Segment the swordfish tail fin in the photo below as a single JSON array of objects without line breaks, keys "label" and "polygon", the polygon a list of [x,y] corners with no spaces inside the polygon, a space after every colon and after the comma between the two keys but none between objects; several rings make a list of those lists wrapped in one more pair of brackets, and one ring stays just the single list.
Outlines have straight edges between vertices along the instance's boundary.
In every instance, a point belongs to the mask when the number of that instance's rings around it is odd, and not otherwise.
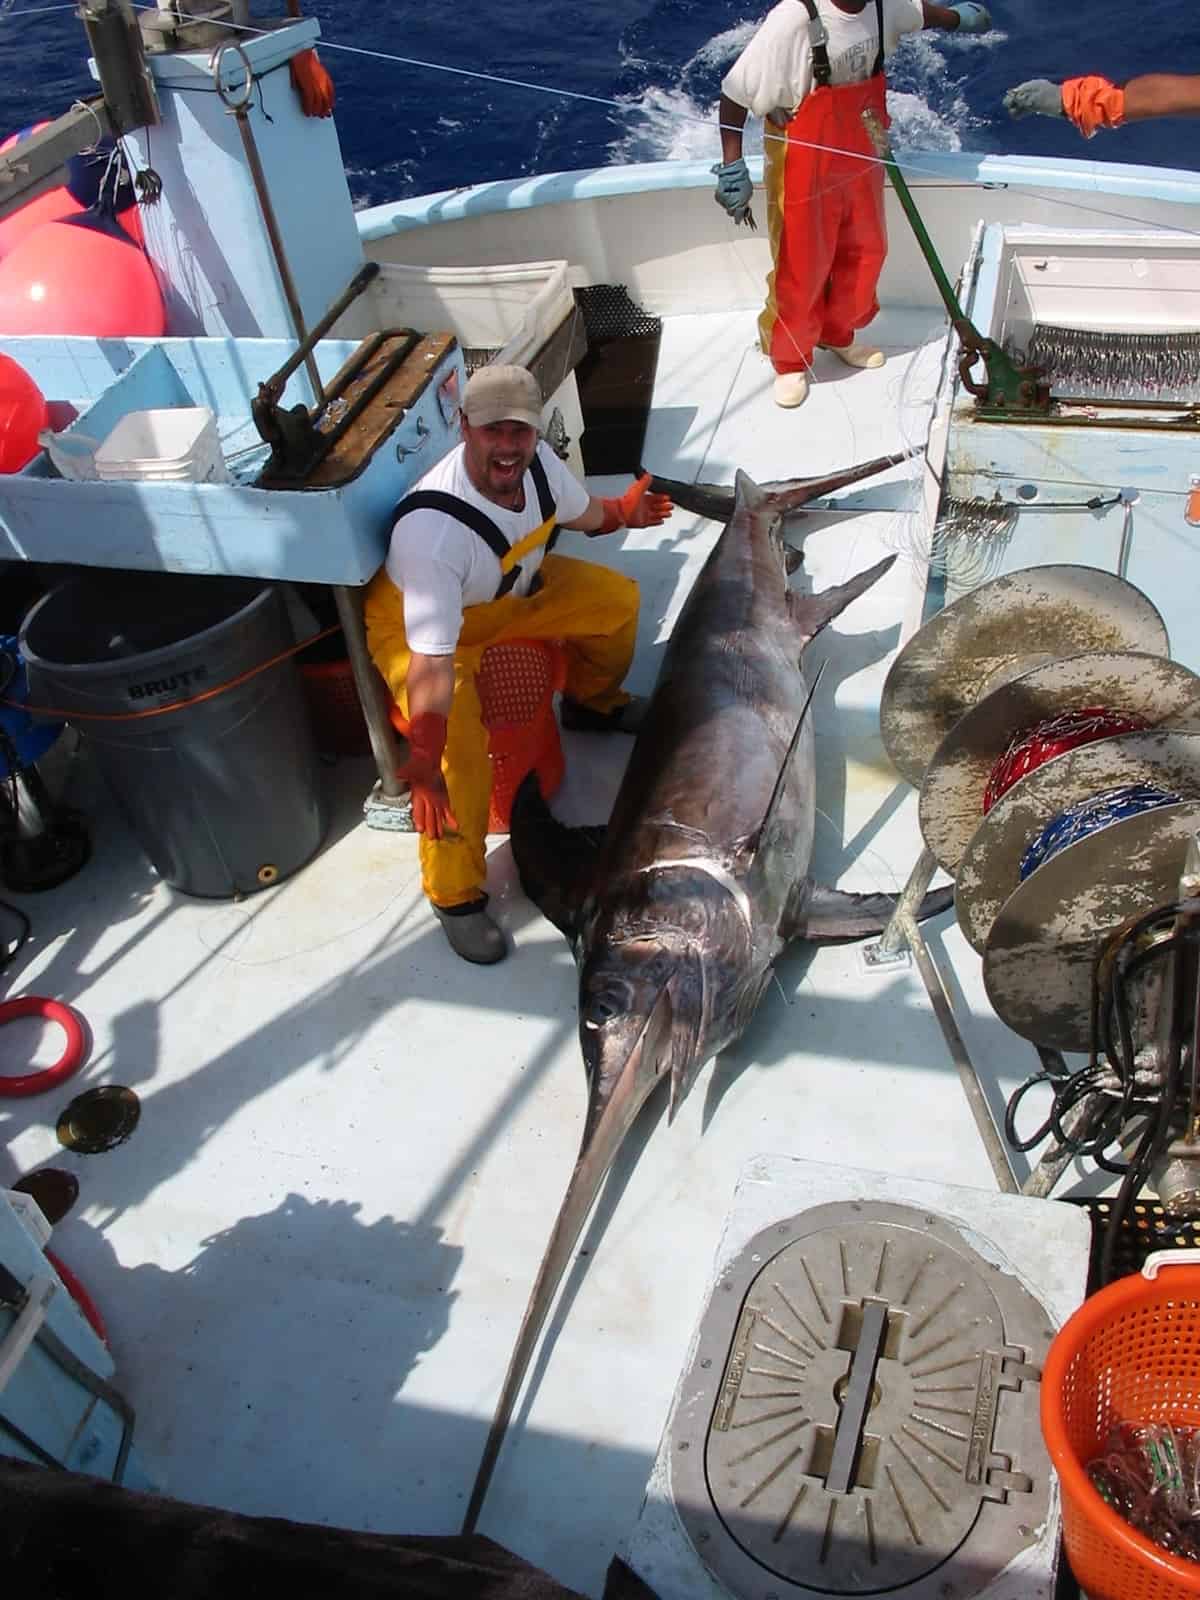
[{"label": "swordfish tail fin", "polygon": [[462,1529],[465,1535],[475,1530],[521,1387],[546,1320],[592,1207],[633,1122],[658,1080],[660,1063],[670,1045],[672,1006],[667,989],[662,990],[616,1082],[610,1082],[606,1099],[601,1085],[593,1081],[582,1146],[537,1275],[510,1360],[470,1498]]},{"label": "swordfish tail fin", "polygon": [[[880,934],[893,915],[899,896],[892,894],[847,892],[816,884],[804,908],[797,929],[788,931],[789,936],[815,942],[859,939]],[[954,899],[953,884],[929,890],[915,913],[918,921],[941,914],[952,906]]]}]

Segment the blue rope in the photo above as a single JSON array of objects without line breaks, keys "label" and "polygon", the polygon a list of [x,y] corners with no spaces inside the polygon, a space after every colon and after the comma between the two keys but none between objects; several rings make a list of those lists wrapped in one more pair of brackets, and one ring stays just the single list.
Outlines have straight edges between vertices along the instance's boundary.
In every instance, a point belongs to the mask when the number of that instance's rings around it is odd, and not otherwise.
[{"label": "blue rope", "polygon": [[1096,795],[1065,810],[1050,820],[1026,847],[1020,862],[1019,877],[1022,882],[1040,867],[1068,846],[1115,823],[1167,805],[1178,803],[1182,798],[1179,794],[1145,784],[1133,784]]}]

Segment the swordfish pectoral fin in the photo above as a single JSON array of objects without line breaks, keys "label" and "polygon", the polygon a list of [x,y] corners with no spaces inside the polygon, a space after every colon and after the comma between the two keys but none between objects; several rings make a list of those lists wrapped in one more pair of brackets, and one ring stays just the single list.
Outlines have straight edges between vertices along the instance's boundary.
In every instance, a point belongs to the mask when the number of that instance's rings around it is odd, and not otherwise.
[{"label": "swordfish pectoral fin", "polygon": [[470,1498],[462,1530],[465,1535],[475,1529],[523,1381],[547,1317],[590,1212],[628,1132],[660,1076],[663,1059],[670,1048],[674,1009],[668,988],[663,987],[619,1075],[602,1101],[600,1087],[593,1082],[581,1149],[538,1272],[510,1360]]},{"label": "swordfish pectoral fin", "polygon": [[897,555],[891,555],[842,584],[826,590],[818,595],[804,595],[797,591],[789,591],[787,601],[790,614],[800,631],[803,649],[825,626],[878,581],[891,567],[897,559]]},{"label": "swordfish pectoral fin", "polygon": [[515,795],[510,815],[510,844],[524,892],[573,944],[577,935],[580,911],[589,891],[603,839],[604,828],[572,828],[558,821],[543,798],[536,775],[531,772],[524,778]]},{"label": "swordfish pectoral fin", "polygon": [[[786,941],[800,939],[815,942],[862,939],[880,934],[895,911],[898,896],[884,893],[856,893],[818,885],[811,887],[804,881],[793,895],[795,909],[786,913],[781,932]],[[953,884],[928,891],[915,914],[919,921],[942,913],[954,904]]]}]

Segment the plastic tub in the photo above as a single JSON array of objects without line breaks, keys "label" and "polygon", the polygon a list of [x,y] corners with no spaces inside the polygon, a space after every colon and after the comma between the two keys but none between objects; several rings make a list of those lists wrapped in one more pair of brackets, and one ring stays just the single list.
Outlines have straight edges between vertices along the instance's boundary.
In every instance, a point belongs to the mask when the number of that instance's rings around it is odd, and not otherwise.
[{"label": "plastic tub", "polygon": [[1137,1531],[1104,1501],[1087,1476],[1085,1465],[1099,1453],[1114,1423],[1163,1422],[1196,1428],[1200,1421],[1200,1251],[1167,1251],[1150,1255],[1141,1272],[1122,1279],[1087,1299],[1058,1333],[1048,1352],[1041,1384],[1041,1428],[1061,1485],[1063,1537],[1072,1572],[1090,1600],[1191,1600],[1200,1595],[1200,1564],[1171,1556]]},{"label": "plastic tub", "polygon": [[230,482],[222,454],[214,414],[208,407],[179,407],[131,411],[122,417],[95,452],[96,475],[103,481],[161,481]]},{"label": "plastic tub", "polygon": [[56,588],[32,609],[21,628],[20,645],[29,673],[31,707],[55,707],[77,726],[145,853],[166,882],[189,894],[220,899],[266,887],[294,872],[316,852],[325,832],[326,810],[315,746],[294,658],[279,659],[294,641],[281,590],[257,580],[142,573],[96,572]]}]

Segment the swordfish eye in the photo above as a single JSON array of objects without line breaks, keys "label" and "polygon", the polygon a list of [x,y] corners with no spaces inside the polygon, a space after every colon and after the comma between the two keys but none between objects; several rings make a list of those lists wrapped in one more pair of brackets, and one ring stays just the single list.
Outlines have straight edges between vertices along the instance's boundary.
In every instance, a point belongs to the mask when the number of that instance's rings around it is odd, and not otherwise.
[{"label": "swordfish eye", "polygon": [[629,987],[626,982],[614,978],[602,981],[597,987],[589,991],[584,1004],[583,1013],[583,1025],[590,1029],[599,1029],[606,1024],[627,1014],[629,1007]]}]

